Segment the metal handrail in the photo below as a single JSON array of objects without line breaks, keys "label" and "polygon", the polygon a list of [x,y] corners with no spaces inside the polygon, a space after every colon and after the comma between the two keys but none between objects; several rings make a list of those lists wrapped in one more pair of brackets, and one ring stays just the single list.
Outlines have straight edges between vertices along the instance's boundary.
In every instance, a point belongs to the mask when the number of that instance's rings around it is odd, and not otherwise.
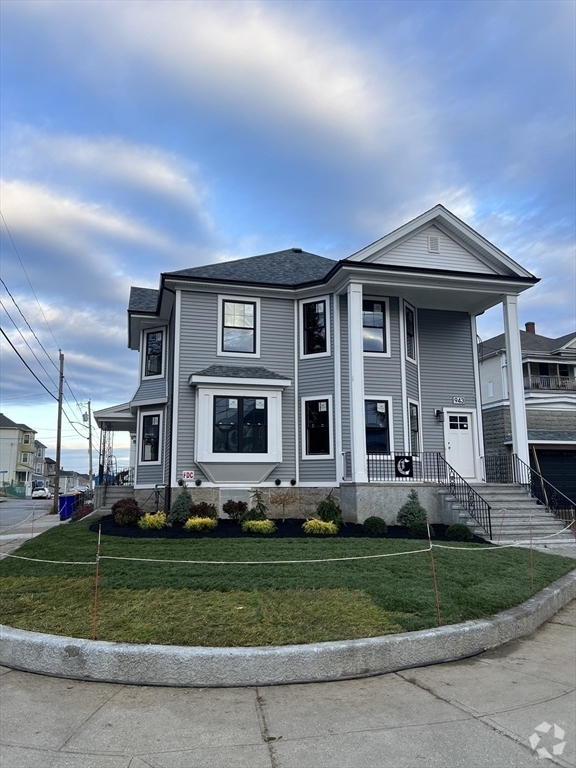
[{"label": "metal handrail", "polygon": [[576,504],[534,469],[523,461],[514,453],[511,458],[514,482],[524,486],[531,496],[544,506],[546,510],[559,519],[568,522],[576,522]]},{"label": "metal handrail", "polygon": [[446,488],[449,492],[459,503],[463,505],[468,514],[486,531],[490,539],[492,539],[492,531],[491,508],[487,501],[481,497],[453,467],[438,453],[437,455],[438,473],[438,482]]}]

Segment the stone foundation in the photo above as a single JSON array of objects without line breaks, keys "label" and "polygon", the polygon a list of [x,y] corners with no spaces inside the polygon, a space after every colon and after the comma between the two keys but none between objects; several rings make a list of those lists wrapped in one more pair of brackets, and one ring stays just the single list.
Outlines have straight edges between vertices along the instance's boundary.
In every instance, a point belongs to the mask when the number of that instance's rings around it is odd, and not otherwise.
[{"label": "stone foundation", "polygon": [[433,524],[444,522],[441,502],[436,484],[380,483],[343,484],[340,488],[341,505],[345,522],[362,523],[369,517],[374,516],[383,518],[389,526],[396,524],[396,518],[399,510],[408,499],[408,495],[412,489],[417,491],[420,502],[428,513],[428,521]]}]

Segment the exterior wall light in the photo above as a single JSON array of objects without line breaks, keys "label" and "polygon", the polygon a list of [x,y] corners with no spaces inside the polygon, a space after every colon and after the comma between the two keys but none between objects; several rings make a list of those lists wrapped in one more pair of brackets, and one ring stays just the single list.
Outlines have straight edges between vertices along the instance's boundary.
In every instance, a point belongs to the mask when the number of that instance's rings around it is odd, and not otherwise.
[{"label": "exterior wall light", "polygon": [[435,409],[434,414],[436,418],[439,423],[443,423],[444,421],[444,413],[443,409]]}]

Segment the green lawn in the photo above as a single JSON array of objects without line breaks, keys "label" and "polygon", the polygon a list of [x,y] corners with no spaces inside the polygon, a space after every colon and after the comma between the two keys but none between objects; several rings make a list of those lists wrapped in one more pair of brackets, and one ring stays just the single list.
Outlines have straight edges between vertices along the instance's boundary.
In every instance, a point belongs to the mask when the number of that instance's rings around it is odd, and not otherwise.
[{"label": "green lawn", "polygon": [[[437,624],[430,556],[427,551],[405,556],[345,562],[249,565],[250,560],[311,560],[408,551],[427,547],[424,541],[389,539],[264,539],[196,539],[192,536],[188,539],[161,540],[102,537],[101,555],[142,558],[243,561],[238,565],[155,563],[101,560],[98,613],[98,638],[118,641],[193,645],[238,646],[296,643],[363,637],[428,628]],[[91,637],[95,566],[54,565],[6,558],[0,565],[0,620],[9,626],[80,637]],[[474,551],[479,545],[468,545],[465,550],[434,549],[443,624],[485,617],[520,603],[531,595],[529,550]],[[83,561],[95,561],[97,535],[89,530],[87,520],[53,529],[25,544],[16,554],[32,558]],[[574,560],[534,552],[534,586],[536,591],[573,569]]]}]

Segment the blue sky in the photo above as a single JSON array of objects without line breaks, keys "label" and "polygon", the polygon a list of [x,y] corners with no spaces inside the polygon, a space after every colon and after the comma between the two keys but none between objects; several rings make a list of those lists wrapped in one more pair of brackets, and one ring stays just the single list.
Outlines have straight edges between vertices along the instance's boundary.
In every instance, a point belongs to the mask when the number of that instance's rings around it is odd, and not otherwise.
[{"label": "blue sky", "polygon": [[[137,354],[126,349],[126,308],[130,285],[157,287],[160,272],[298,246],[333,259],[343,258],[440,202],[543,280],[520,299],[521,323],[533,320],[542,334],[556,337],[575,329],[575,3],[561,0],[450,2],[311,1],[307,2],[138,2],[1,1],[2,211],[20,258],[1,223],[2,278],[54,362],[60,345],[65,354],[70,420],[82,420],[74,401],[92,399],[95,408],[128,400],[135,388]],[[54,455],[56,405],[3,343],[1,409],[11,419],[28,423]],[[64,468],[86,469],[86,444],[65,421]],[[51,392],[56,389],[2,309],[1,326]],[[55,373],[2,285],[2,302],[53,378]],[[501,331],[501,311],[496,308],[478,321],[484,339]],[[126,462],[125,441],[117,440],[118,463]]]}]

